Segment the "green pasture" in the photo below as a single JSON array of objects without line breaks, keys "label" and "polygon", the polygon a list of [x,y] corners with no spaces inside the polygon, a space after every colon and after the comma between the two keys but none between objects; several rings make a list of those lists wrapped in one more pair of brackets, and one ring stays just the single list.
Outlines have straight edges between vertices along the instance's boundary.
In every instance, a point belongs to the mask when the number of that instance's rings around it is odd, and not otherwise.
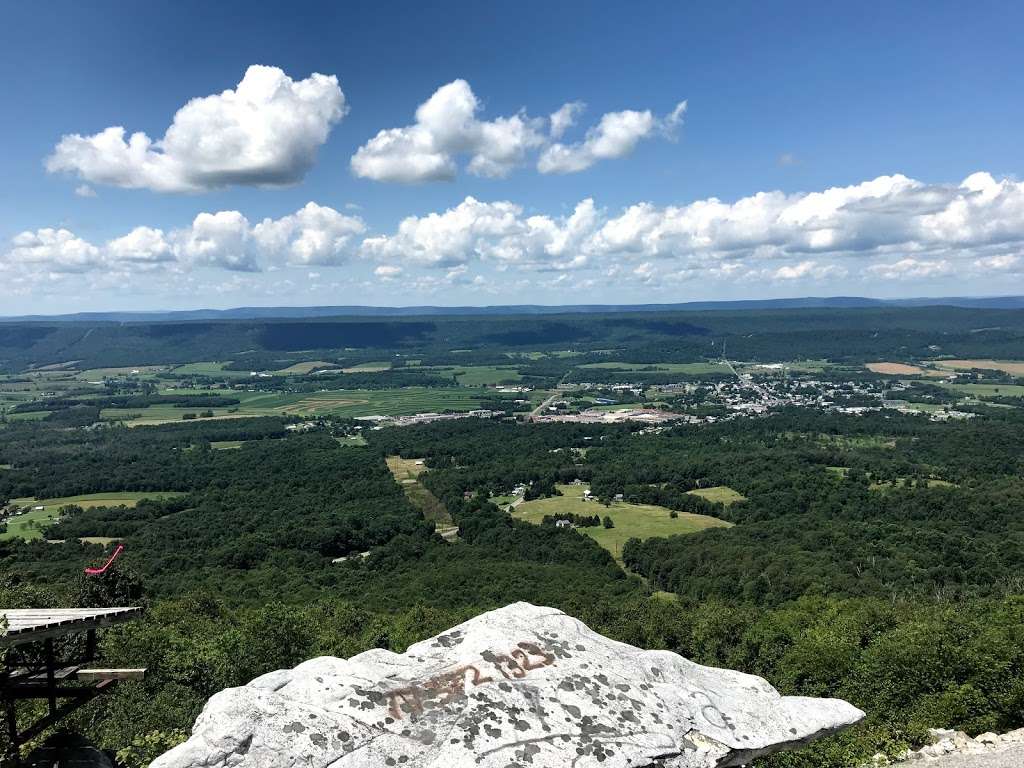
[{"label": "green pasture", "polygon": [[977,384],[969,383],[961,384],[944,382],[938,385],[946,389],[962,394],[977,398],[984,397],[1004,396],[1011,397],[1024,397],[1024,385],[1004,384]]},{"label": "green pasture", "polygon": [[582,533],[591,537],[621,562],[622,545],[630,538],[642,539],[692,533],[714,527],[730,527],[730,523],[713,517],[683,512],[678,512],[678,517],[672,519],[669,509],[657,505],[635,504],[624,502],[614,502],[608,507],[596,501],[584,501],[583,492],[587,486],[559,485],[562,496],[524,502],[512,511],[514,517],[539,525],[545,515],[566,514],[589,515],[610,516],[616,527],[607,530],[602,526],[577,529]]},{"label": "green pasture", "polygon": [[515,366],[439,366],[420,369],[433,372],[446,377],[454,375],[458,383],[462,386],[470,387],[483,386],[493,386],[503,383],[512,383],[521,381],[522,377]]},{"label": "green pasture", "polygon": [[275,371],[275,373],[282,374],[307,374],[317,369],[332,368],[336,367],[335,364],[325,361],[319,360],[311,361],[297,362],[284,368]]},{"label": "green pasture", "polygon": [[158,365],[142,366],[128,366],[87,369],[77,373],[76,378],[83,381],[98,381],[108,378],[115,378],[128,377],[143,378],[152,377],[154,374],[168,370],[168,366]]},{"label": "green pasture", "polygon": [[695,489],[687,493],[706,499],[707,501],[721,503],[725,505],[729,505],[739,501],[743,501],[747,498],[728,486],[715,486],[706,488]]},{"label": "green pasture", "polygon": [[199,361],[175,367],[170,371],[174,374],[185,376],[190,375],[207,376],[221,378],[250,378],[250,371],[229,370],[224,367],[231,361]]},{"label": "green pasture", "polygon": [[10,500],[9,505],[19,507],[32,506],[43,506],[42,510],[33,510],[23,515],[11,518],[7,522],[7,531],[0,535],[0,540],[17,538],[32,539],[41,538],[43,529],[56,520],[62,507],[73,504],[86,508],[105,506],[120,506],[133,507],[142,499],[163,499],[183,495],[179,492],[161,491],[149,491],[145,492],[107,492],[38,500],[31,497],[23,497]]}]

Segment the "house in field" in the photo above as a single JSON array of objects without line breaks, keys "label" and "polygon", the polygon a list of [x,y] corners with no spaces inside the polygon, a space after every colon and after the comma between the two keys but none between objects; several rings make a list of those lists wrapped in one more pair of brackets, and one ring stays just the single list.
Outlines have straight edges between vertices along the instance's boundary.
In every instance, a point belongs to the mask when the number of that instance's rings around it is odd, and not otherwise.
[{"label": "house in field", "polygon": [[582,498],[587,501],[592,500],[593,498],[593,494],[589,488],[583,491]]},{"label": "house in field", "polygon": [[556,521],[556,528],[572,528],[574,527],[570,520],[561,519]]}]

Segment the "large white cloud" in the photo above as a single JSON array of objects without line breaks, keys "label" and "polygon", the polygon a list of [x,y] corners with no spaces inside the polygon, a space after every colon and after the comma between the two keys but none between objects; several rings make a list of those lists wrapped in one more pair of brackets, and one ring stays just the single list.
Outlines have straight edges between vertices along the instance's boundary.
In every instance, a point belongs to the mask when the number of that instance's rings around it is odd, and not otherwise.
[{"label": "large white cloud", "polygon": [[195,268],[214,268],[237,272],[258,272],[272,266],[338,265],[353,254],[359,246],[359,236],[367,229],[361,218],[343,215],[334,209],[311,202],[295,213],[278,219],[266,218],[254,226],[240,211],[201,212],[189,225],[166,232],[160,229],[140,226],[101,245],[95,245],[67,230],[47,228],[23,232],[12,239],[10,248],[0,256],[0,267],[59,274],[120,271],[129,272],[168,268],[180,271]]},{"label": "large white cloud", "polygon": [[448,211],[404,218],[394,233],[366,238],[362,253],[380,261],[442,267],[477,261],[539,269],[563,269],[634,262],[646,280],[660,273],[703,274],[717,278],[748,276],[776,280],[823,280],[851,273],[884,280],[939,278],[956,272],[1014,272],[1024,260],[1024,183],[979,173],[958,184],[927,184],[900,175],[884,176],[858,184],[810,193],[763,192],[729,203],[711,197],[678,207],[638,203],[610,217],[587,199],[569,217],[526,216],[521,207],[509,201],[483,202],[470,198]]},{"label": "large white cloud", "polygon": [[325,142],[332,127],[348,110],[336,77],[315,73],[306,79],[295,81],[277,67],[250,65],[238,86],[210,96],[192,99],[176,113],[163,138],[156,141],[140,131],[127,136],[124,126],[113,126],[93,135],[70,134],[62,138],[46,161],[48,171],[73,173],[91,183],[168,192],[182,192],[221,188],[232,185],[275,186],[297,183],[313,165],[318,148]]},{"label": "large white cloud", "polygon": [[[588,130],[583,141],[568,145],[559,142],[548,146],[540,156],[536,167],[542,173],[572,173],[586,170],[601,160],[621,158],[632,153],[639,142],[659,133],[674,139],[674,132],[681,123],[686,109],[686,102],[682,101],[669,115],[657,119],[650,110],[641,111],[629,110],[605,113],[597,125]],[[567,116],[564,110],[572,105],[567,105],[552,116],[552,136],[560,136],[567,119],[571,122],[575,116],[570,112]]]},{"label": "large white cloud", "polygon": [[383,130],[359,149],[351,159],[351,168],[356,175],[380,181],[411,183],[452,179],[456,174],[456,156],[469,155],[469,172],[484,176],[503,176],[523,161],[527,151],[543,144],[542,122],[519,114],[487,121],[477,119],[480,104],[468,83],[461,78],[441,87],[416,110],[416,123],[406,127]]},{"label": "large white cloud", "polygon": [[362,242],[362,253],[368,257],[386,261],[407,261],[418,265],[448,268],[476,260],[489,261],[504,266],[555,268],[561,260],[575,260],[577,247],[593,230],[598,218],[592,200],[582,201],[570,217],[524,216],[522,207],[507,201],[488,203],[467,197],[462,203],[441,213],[432,213],[422,217],[412,216],[403,219],[394,234],[369,237]]},{"label": "large white cloud", "polygon": [[898,174],[810,193],[762,192],[731,202],[710,198],[670,207],[641,202],[610,214],[588,198],[559,215],[535,213],[510,200],[483,201],[470,197],[446,210],[403,218],[392,230],[369,234],[364,220],[312,202],[292,214],[251,223],[240,211],[202,212],[188,225],[167,231],[142,226],[103,244],[93,244],[65,228],[39,229],[18,234],[0,257],[5,276],[26,273],[43,275],[111,271],[214,268],[238,272],[257,272],[288,265],[303,267],[339,265],[357,257],[354,270],[372,270],[380,280],[402,276],[402,285],[432,287],[475,283],[481,272],[503,272],[510,286],[519,278],[537,281],[536,272],[573,273],[577,288],[588,280],[659,287],[691,279],[808,284],[849,280],[878,284],[893,281],[945,282],[959,289],[958,278],[983,281],[992,287],[1024,272],[1024,183],[977,172],[957,184],[928,184]]},{"label": "large white cloud", "polygon": [[3,262],[8,265],[42,269],[58,273],[71,273],[88,271],[102,264],[102,254],[100,249],[66,229],[43,228],[35,231],[24,231],[13,238],[10,250],[5,255]]},{"label": "large white cloud", "polygon": [[360,217],[346,216],[331,208],[310,202],[296,213],[276,220],[267,218],[254,227],[253,235],[262,252],[272,255],[285,253],[289,263],[297,265],[332,265],[342,263],[353,249],[357,237],[366,231],[366,226]]},{"label": "large white cloud", "polygon": [[669,135],[682,119],[685,103],[680,104],[671,115],[657,119],[649,110],[606,113],[580,144],[567,146],[549,141],[559,138],[574,125],[584,106],[581,102],[569,102],[546,118],[531,118],[524,112],[491,120],[480,120],[481,105],[467,81],[460,79],[442,86],[415,111],[416,122],[408,126],[383,130],[356,151],[351,160],[352,171],[358,176],[384,182],[413,183],[451,180],[457,175],[459,157],[468,157],[467,171],[478,176],[501,177],[525,163],[531,152],[544,149],[538,167],[543,172],[571,172],[583,170],[599,160],[622,157],[630,153],[638,142],[659,132]]}]

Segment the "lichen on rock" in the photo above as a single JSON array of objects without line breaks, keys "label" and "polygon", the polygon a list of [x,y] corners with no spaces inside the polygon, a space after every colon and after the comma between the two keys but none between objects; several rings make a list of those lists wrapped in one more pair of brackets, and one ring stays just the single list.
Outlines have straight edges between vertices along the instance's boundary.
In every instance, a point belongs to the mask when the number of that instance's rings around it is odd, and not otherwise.
[{"label": "lichen on rock", "polygon": [[696,768],[741,765],[758,756],[794,747],[851,725],[864,717],[861,711],[842,700],[782,696],[763,679],[733,671],[704,667],[668,651],[645,651],[604,637],[556,609],[517,603],[482,615],[398,654],[376,649],[345,660],[326,656],[262,676],[242,687],[225,690],[212,697],[196,722],[191,739],[154,761],[153,768],[281,768],[288,766],[375,768],[381,766],[467,768],[551,767],[574,766]]}]

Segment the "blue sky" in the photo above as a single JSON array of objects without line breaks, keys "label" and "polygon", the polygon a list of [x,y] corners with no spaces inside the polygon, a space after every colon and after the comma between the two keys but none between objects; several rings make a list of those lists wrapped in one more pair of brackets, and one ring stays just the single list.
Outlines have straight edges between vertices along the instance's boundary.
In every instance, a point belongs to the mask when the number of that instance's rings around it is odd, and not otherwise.
[{"label": "blue sky", "polygon": [[[845,294],[888,296],[1020,293],[1024,275],[1024,187],[1020,184],[1024,106],[1024,7],[1010,3],[744,4],[478,3],[151,3],[6,4],[0,25],[3,173],[0,177],[0,284],[6,285],[4,313],[254,305],[588,303]],[[236,112],[218,94],[237,89],[252,64],[279,90],[315,95],[296,109],[278,100]],[[158,143],[134,160],[95,138],[114,125]],[[576,101],[575,123],[560,133],[549,116]],[[437,92],[428,121],[416,123],[415,110]],[[178,113],[190,100],[205,97],[204,108]],[[173,121],[179,139],[160,145]],[[337,79],[314,85],[313,72]]]}]

